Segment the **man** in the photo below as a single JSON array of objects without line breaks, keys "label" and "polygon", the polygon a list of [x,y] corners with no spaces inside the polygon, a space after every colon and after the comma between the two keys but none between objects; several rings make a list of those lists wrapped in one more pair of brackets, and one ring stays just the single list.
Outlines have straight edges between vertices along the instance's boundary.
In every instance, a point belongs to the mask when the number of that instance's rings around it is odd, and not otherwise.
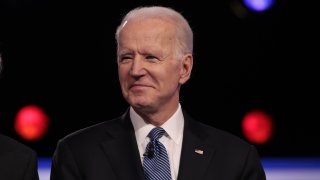
[{"label": "man", "polygon": [[182,109],[179,100],[179,92],[182,85],[189,79],[193,65],[193,33],[187,21],[177,12],[169,8],[154,6],[134,9],[125,16],[116,32],[118,63],[118,73],[123,96],[131,106],[121,117],[92,126],[76,132],[59,141],[52,163],[51,180],[117,180],[169,179],[176,180],[265,180],[265,174],[259,159],[256,149],[252,146],[230,134],[205,125],[195,121]]},{"label": "man", "polygon": [[[39,180],[37,168],[37,156],[35,152],[31,149],[20,143],[15,140],[8,137],[0,134],[0,179],[3,180]],[[0,55],[0,73],[1,71],[1,57]]]}]

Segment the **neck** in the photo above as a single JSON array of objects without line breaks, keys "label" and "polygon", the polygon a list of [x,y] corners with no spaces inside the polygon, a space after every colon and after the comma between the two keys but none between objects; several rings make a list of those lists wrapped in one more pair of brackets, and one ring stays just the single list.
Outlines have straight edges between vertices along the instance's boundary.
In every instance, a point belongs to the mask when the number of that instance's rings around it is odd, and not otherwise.
[{"label": "neck", "polygon": [[146,123],[148,123],[153,124],[153,125],[158,127],[164,124],[177,110],[179,106],[178,102],[176,105],[168,108],[150,112],[141,111],[136,109],[135,110],[143,119]]}]

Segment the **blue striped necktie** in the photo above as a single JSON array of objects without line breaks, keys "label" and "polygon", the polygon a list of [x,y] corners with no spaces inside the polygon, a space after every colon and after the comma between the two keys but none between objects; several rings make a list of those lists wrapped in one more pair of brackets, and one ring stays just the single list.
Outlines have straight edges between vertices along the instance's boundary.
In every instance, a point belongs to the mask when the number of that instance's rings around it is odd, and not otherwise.
[{"label": "blue striped necktie", "polygon": [[159,127],[155,128],[153,128],[148,135],[149,139],[150,137],[150,142],[147,144],[145,156],[143,162],[145,179],[148,180],[172,180],[168,155],[166,149],[162,143],[158,140],[164,135],[165,131],[165,130]]}]

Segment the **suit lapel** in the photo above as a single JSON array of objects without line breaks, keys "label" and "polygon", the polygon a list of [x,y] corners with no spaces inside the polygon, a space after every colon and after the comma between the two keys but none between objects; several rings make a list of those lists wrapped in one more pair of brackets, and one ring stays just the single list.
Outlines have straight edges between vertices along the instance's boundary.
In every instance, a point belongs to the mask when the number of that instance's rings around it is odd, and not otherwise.
[{"label": "suit lapel", "polygon": [[105,141],[103,141],[101,145],[103,150],[110,161],[110,163],[114,170],[116,175],[119,180],[129,180],[127,179],[136,180],[144,180],[143,174],[143,170],[136,141],[133,127],[129,117],[129,113],[125,113],[125,114],[111,130],[111,128],[107,130],[107,136]]},{"label": "suit lapel", "polygon": [[181,154],[179,171],[178,180],[194,180],[203,179],[204,174],[206,171],[212,158],[214,151],[212,143],[206,141],[207,137],[205,133],[201,128],[198,123],[194,122],[184,111],[185,124],[183,141]]}]

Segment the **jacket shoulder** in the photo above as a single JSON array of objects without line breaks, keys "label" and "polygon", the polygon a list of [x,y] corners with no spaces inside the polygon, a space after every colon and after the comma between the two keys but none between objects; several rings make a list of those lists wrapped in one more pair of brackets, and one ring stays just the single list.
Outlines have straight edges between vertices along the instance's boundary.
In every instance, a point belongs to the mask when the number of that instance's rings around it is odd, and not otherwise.
[{"label": "jacket shoulder", "polygon": [[246,141],[228,131],[216,128],[203,123],[198,121],[195,121],[191,116],[184,112],[184,115],[186,120],[187,128],[200,139],[201,139],[208,142],[208,144],[212,144],[212,143],[216,146],[220,146],[229,149],[229,147],[235,147],[245,149],[251,148],[252,145]]},{"label": "jacket shoulder", "polygon": [[115,130],[121,128],[121,126],[119,120],[121,118],[114,118],[116,119],[109,120],[87,127],[80,129],[69,134],[59,140],[58,144],[65,143],[69,144],[70,145],[83,146],[83,144],[90,144],[94,143],[101,142],[105,136],[109,134],[107,132],[111,130]]}]

